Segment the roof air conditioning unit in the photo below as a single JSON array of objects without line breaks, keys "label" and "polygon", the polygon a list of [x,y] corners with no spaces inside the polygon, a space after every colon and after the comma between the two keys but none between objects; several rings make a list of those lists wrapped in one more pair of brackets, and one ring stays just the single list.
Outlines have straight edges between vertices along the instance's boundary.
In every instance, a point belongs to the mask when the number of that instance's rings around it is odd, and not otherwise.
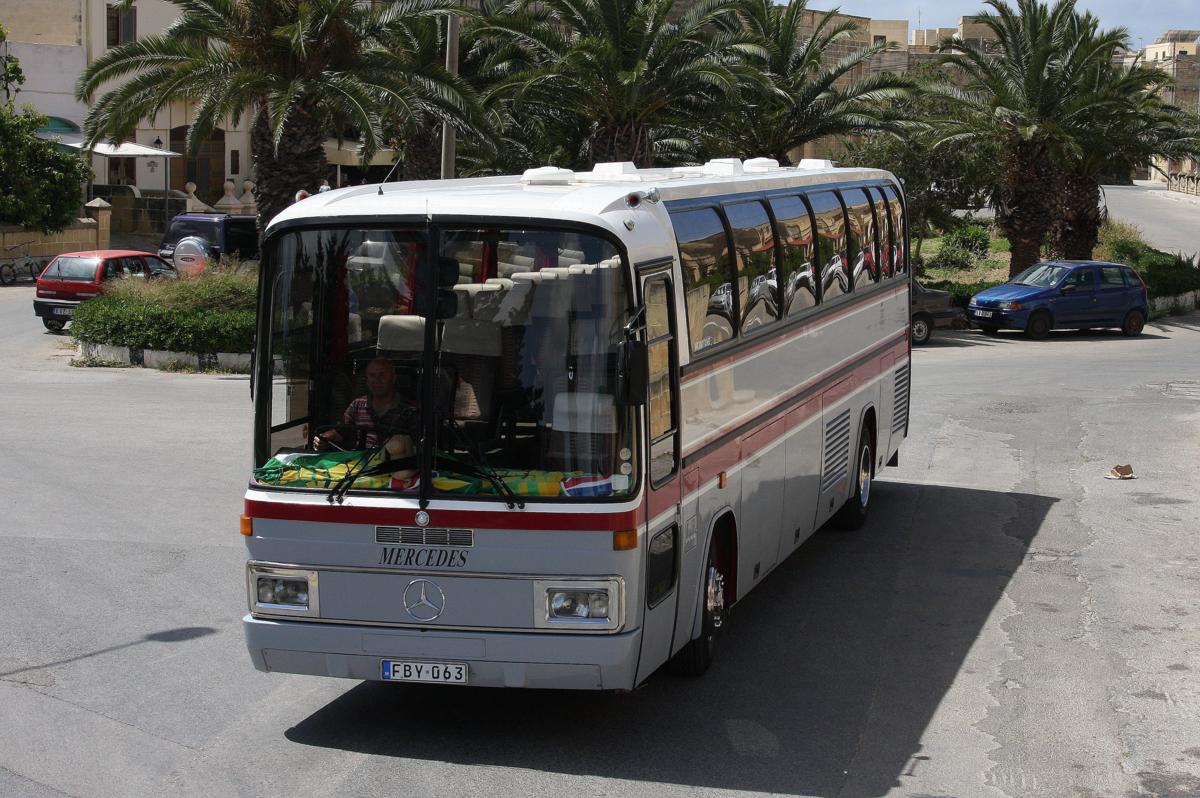
[{"label": "roof air conditioning unit", "polygon": [[525,170],[521,178],[521,182],[527,185],[569,185],[575,181],[575,174],[572,170],[551,166],[544,166]]},{"label": "roof air conditioning unit", "polygon": [[712,176],[741,176],[744,172],[742,162],[736,158],[721,158],[708,161],[703,168],[703,173]]},{"label": "roof air conditioning unit", "polygon": [[834,164],[832,160],[826,159],[806,159],[801,160],[798,166],[802,169],[830,169],[834,168]]},{"label": "roof air conditioning unit", "polygon": [[743,165],[745,173],[763,173],[777,171],[781,168],[777,160],[770,158],[760,157],[746,160]]}]

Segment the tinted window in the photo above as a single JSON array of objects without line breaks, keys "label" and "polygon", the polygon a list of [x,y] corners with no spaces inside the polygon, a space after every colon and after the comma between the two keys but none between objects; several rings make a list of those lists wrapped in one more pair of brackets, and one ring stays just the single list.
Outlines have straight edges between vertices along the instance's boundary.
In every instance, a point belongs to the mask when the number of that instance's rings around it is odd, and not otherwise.
[{"label": "tinted window", "polygon": [[256,257],[258,253],[258,237],[254,220],[229,219],[226,223],[225,232],[225,243],[224,250],[225,254],[236,255],[242,259],[248,259]]},{"label": "tinted window", "polygon": [[846,207],[848,223],[847,234],[849,261],[854,284],[861,286],[878,281],[876,254],[876,242],[877,236],[871,206],[864,191],[860,189],[849,189],[841,192]]},{"label": "tinted window", "polygon": [[1045,288],[1055,286],[1071,268],[1060,264],[1040,263],[1032,266],[1020,273],[1010,281],[1011,283],[1028,285]]},{"label": "tinted window", "polygon": [[818,192],[807,195],[816,219],[817,257],[822,288],[822,302],[850,291],[850,278],[846,267],[847,253],[846,226],[841,204],[833,192]]},{"label": "tinted window", "polygon": [[883,198],[883,191],[881,187],[874,187],[870,194],[874,206],[879,234],[880,272],[880,279],[886,280],[894,276],[893,256],[896,237],[891,219],[891,213],[887,203]]},{"label": "tinted window", "polygon": [[687,314],[688,339],[691,351],[695,353],[733,338],[735,326],[735,312],[731,282],[732,268],[729,245],[724,227],[716,212],[710,208],[673,213],[671,217],[679,245]]},{"label": "tinted window", "polygon": [[181,239],[189,237],[198,237],[213,245],[217,244],[218,238],[217,221],[213,219],[197,219],[177,218],[172,221],[161,243],[162,247],[174,247]]},{"label": "tinted window", "polygon": [[777,281],[774,260],[774,237],[769,217],[760,201],[726,205],[725,210],[732,233],[737,266],[737,281],[742,333],[750,332],[778,318]]},{"label": "tinted window", "polygon": [[62,256],[55,260],[42,276],[46,279],[51,279],[67,281],[73,281],[94,282],[96,275],[96,271],[99,261],[94,258],[86,258]]},{"label": "tinted window", "polygon": [[647,603],[651,608],[670,593],[675,583],[676,570],[675,561],[677,527],[673,526],[655,535],[648,546],[647,570]]},{"label": "tinted window", "polygon": [[807,208],[799,197],[778,197],[771,200],[771,206],[776,218],[776,231],[782,248],[783,272],[782,293],[783,315],[792,315],[817,305],[817,291],[812,262],[814,251],[813,229]]},{"label": "tinted window", "polygon": [[648,381],[651,452],[650,467],[652,484],[658,486],[675,471],[675,429],[671,383],[671,351],[672,339],[670,315],[671,288],[666,276],[650,278],[645,284],[646,332],[648,347],[649,376]]},{"label": "tinted window", "polygon": [[1118,266],[1105,266],[1100,268],[1101,288],[1125,288],[1125,281],[1123,275],[1123,270]]},{"label": "tinted window", "polygon": [[906,222],[903,205],[895,191],[891,186],[885,186],[884,192],[888,202],[889,216],[893,232],[892,264],[893,272],[897,277],[905,275],[907,271],[906,258],[906,248],[907,242],[906,229]]}]

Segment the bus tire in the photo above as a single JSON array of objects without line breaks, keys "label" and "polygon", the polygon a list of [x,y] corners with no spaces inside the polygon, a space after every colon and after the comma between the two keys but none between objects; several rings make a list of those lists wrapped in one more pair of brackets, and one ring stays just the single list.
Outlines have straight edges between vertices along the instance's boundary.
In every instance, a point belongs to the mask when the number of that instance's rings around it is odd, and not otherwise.
[{"label": "bus tire", "polygon": [[853,472],[854,480],[851,494],[842,507],[834,517],[834,525],[841,529],[852,530],[860,528],[866,522],[869,506],[870,494],[874,471],[874,446],[869,426],[864,422],[860,429],[858,451]]},{"label": "bus tire", "polygon": [[677,675],[696,677],[703,675],[711,665],[715,655],[716,643],[726,624],[725,579],[717,554],[718,540],[715,534],[710,545],[704,573],[704,591],[702,597],[704,604],[701,633],[699,637],[688,642],[670,661],[670,670]]}]

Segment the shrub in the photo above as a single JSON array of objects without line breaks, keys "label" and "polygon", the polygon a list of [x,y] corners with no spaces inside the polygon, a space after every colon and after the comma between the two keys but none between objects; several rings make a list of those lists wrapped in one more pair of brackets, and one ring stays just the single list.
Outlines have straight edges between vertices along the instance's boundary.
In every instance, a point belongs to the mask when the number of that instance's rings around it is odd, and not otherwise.
[{"label": "shrub", "polygon": [[971,297],[982,291],[1000,284],[1001,281],[992,282],[962,283],[946,280],[932,282],[921,282],[926,288],[947,291],[952,294],[955,306],[966,307]]},{"label": "shrub", "polygon": [[948,231],[943,238],[943,249],[947,247],[956,247],[967,250],[977,258],[984,258],[989,254],[991,241],[988,229],[978,224],[967,224]]},{"label": "shrub", "polygon": [[931,269],[953,269],[964,270],[972,268],[978,257],[970,250],[958,243],[944,240],[940,249],[927,262],[927,267]]},{"label": "shrub", "polygon": [[250,271],[231,273],[218,271],[195,278],[172,281],[121,281],[103,296],[81,304],[72,319],[70,330],[74,338],[81,341],[137,348],[202,353],[250,351],[256,324],[255,300],[257,277]]},{"label": "shrub", "polygon": [[1114,254],[1116,249],[1132,245],[1146,245],[1139,228],[1130,224],[1107,220],[1101,225],[1098,235],[1098,243],[1093,255],[1094,259],[1116,262],[1122,262],[1120,257]]},{"label": "shrub", "polygon": [[1157,250],[1138,240],[1127,237],[1116,237],[1108,243],[1106,260],[1129,265],[1136,269],[1145,281],[1150,298],[1171,296],[1200,289],[1200,271],[1190,259]]}]

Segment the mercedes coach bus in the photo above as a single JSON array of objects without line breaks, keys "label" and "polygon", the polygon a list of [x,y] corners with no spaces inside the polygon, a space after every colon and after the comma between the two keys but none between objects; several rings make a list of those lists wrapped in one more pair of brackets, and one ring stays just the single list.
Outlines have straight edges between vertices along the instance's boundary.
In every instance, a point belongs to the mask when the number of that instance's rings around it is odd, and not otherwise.
[{"label": "mercedes coach bus", "polygon": [[262,260],[255,374],[254,468],[241,525],[248,551],[246,641],[259,670],[374,680],[537,688],[632,689],[668,661],[678,673],[699,674],[710,664],[728,611],[822,524],[862,525],[878,468],[895,463],[908,423],[910,357],[908,252],[904,197],[892,174],[813,161],[788,168],[760,157],[672,169],[638,169],[629,163],[602,163],[585,173],[544,166],[517,176],[352,187],[305,198],[270,222]]}]

